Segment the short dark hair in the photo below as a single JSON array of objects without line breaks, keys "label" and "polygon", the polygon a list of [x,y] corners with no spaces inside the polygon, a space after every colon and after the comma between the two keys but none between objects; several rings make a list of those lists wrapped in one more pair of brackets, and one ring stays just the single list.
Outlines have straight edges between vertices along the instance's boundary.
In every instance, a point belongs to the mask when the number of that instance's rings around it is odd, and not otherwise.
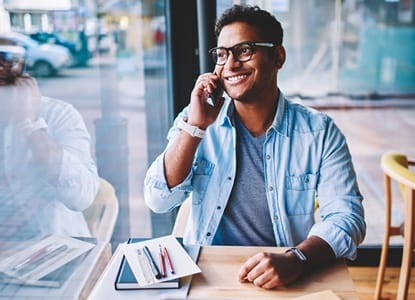
[{"label": "short dark hair", "polygon": [[243,22],[248,24],[256,28],[260,33],[265,42],[272,42],[278,45],[282,45],[283,39],[283,30],[281,25],[279,21],[272,14],[267,11],[263,10],[259,6],[239,5],[235,5],[224,11],[224,12],[217,21],[215,27],[215,34],[217,39],[220,33],[224,26],[228,25],[235,22]]}]

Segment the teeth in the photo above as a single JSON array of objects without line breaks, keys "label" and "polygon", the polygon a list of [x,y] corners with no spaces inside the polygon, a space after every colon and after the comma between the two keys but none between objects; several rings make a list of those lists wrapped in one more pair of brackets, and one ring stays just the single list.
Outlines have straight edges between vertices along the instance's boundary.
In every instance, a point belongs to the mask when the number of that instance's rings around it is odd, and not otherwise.
[{"label": "teeth", "polygon": [[228,77],[228,80],[231,81],[236,81],[247,77],[247,75],[237,75],[239,76],[234,76]]}]

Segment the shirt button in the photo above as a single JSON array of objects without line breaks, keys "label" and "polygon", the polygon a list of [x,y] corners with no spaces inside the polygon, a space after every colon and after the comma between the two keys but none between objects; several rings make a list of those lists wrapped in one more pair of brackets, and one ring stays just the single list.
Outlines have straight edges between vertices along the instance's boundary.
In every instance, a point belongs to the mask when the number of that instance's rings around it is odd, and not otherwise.
[{"label": "shirt button", "polygon": [[279,219],[277,215],[274,215],[274,221],[278,221]]},{"label": "shirt button", "polygon": [[274,190],[273,186],[270,186],[268,187],[269,191],[273,191]]},{"label": "shirt button", "polygon": [[270,155],[266,155],[266,159],[268,160],[272,157]]},{"label": "shirt button", "polygon": [[228,176],[227,179],[230,180],[233,178],[230,176]]},{"label": "shirt button", "polygon": [[307,177],[306,176],[304,180],[306,184],[307,183],[309,182],[309,178]]},{"label": "shirt button", "polygon": [[206,236],[209,236],[207,237],[211,236],[211,233],[210,232],[207,232]]},{"label": "shirt button", "polygon": [[221,208],[221,206],[217,206],[217,209],[220,210]]}]

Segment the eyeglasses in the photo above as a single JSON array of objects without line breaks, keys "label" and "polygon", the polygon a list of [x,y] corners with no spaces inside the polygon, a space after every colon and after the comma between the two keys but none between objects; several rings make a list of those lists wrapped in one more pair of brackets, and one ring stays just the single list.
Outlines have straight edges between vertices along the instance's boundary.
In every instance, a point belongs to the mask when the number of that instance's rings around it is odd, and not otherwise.
[{"label": "eyeglasses", "polygon": [[18,68],[24,64],[24,57],[13,53],[2,51],[0,49],[0,67],[5,68],[13,69]]},{"label": "eyeglasses", "polygon": [[229,56],[229,51],[231,51],[234,59],[240,62],[245,62],[251,59],[256,47],[266,47],[270,48],[275,47],[275,43],[266,43],[246,41],[237,44],[229,48],[223,47],[218,47],[210,49],[209,51],[215,64],[220,66],[225,65]]},{"label": "eyeglasses", "polygon": [[17,78],[23,76],[25,69],[25,61],[23,56],[17,53],[13,53],[5,51],[0,50],[0,86],[9,84],[13,84]]}]

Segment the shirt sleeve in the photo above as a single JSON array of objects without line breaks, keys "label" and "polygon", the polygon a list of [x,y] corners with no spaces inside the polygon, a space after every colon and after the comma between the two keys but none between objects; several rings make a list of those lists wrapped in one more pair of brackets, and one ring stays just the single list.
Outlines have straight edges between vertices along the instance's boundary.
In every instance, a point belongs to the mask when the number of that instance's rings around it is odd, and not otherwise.
[{"label": "shirt sleeve", "polygon": [[70,210],[81,211],[88,207],[95,198],[99,187],[99,183],[96,165],[91,155],[91,139],[83,120],[78,111],[69,104],[62,103],[62,106],[57,105],[47,113],[48,130],[51,137],[61,148],[61,158],[56,162],[60,165],[54,166],[58,171],[58,180],[52,184],[57,197],[55,198],[64,203]]},{"label": "shirt sleeve", "polygon": [[323,140],[324,146],[322,157],[317,191],[319,208],[321,218],[321,222],[316,223],[310,231],[309,236],[313,235],[318,236],[325,240],[331,247],[337,257],[344,257],[350,259],[355,259],[357,252],[357,246],[363,241],[366,230],[366,224],[364,220],[364,212],[362,202],[363,198],[359,190],[351,156],[344,136],[330,118]]}]

